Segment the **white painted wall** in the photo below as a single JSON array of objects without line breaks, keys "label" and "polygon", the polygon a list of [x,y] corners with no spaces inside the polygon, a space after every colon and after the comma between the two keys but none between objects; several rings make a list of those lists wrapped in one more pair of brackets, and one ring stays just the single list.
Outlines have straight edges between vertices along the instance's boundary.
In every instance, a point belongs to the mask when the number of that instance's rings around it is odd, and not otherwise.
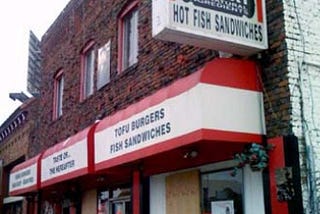
[{"label": "white painted wall", "polygon": [[[289,84],[291,95],[292,116],[291,121],[293,129],[293,133],[299,138],[301,171],[302,181],[303,196],[305,213],[319,213],[320,201],[320,183],[315,181],[320,179],[320,32],[320,0],[283,0],[284,7],[286,39],[288,54],[288,70]],[[312,189],[316,192],[313,195],[310,189]]]}]

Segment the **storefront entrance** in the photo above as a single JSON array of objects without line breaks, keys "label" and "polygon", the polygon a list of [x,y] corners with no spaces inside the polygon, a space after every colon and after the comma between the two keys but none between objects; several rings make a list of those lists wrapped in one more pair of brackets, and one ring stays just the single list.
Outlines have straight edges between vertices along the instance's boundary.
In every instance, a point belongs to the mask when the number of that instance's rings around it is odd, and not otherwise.
[{"label": "storefront entrance", "polygon": [[131,188],[115,188],[117,189],[103,190],[98,192],[98,214],[132,214],[131,192]]},{"label": "storefront entrance", "polygon": [[243,173],[240,169],[235,176],[229,176],[233,173],[232,169],[227,169],[220,171],[206,172],[201,175],[201,209],[203,214],[219,213],[226,214],[243,214]]},{"label": "storefront entrance", "polygon": [[4,206],[4,214],[20,214],[24,213],[22,211],[22,199],[21,201],[10,203],[5,203]]},{"label": "storefront entrance", "polygon": [[233,161],[226,161],[183,170],[155,175],[150,177],[150,214],[178,214],[182,213],[205,214],[265,214],[262,174],[261,170],[257,172],[252,171],[250,167],[245,167],[236,171],[236,175],[232,175],[233,169],[236,163]]}]

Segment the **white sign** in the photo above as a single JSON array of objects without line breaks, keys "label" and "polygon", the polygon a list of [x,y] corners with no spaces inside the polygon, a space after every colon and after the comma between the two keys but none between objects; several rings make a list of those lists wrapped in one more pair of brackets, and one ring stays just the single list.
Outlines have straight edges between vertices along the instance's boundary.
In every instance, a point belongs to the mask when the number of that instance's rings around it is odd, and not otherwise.
[{"label": "white sign", "polygon": [[153,36],[159,39],[213,49],[241,55],[250,55],[268,48],[267,29],[265,10],[265,4],[264,0],[198,0],[152,0],[153,12]]},{"label": "white sign", "polygon": [[211,214],[234,214],[234,205],[232,200],[228,200],[226,201],[217,201],[211,202]]},{"label": "white sign", "polygon": [[[41,160],[42,167],[41,174],[41,183],[57,177],[64,175],[68,176],[68,173],[74,172],[74,171],[88,167],[88,157],[87,142],[86,138],[76,143],[58,151],[46,157]],[[69,142],[67,140],[65,143]]]},{"label": "white sign", "polygon": [[[148,108],[141,112],[121,121],[117,121],[112,125],[103,129],[98,126],[95,135],[95,164],[144,148],[196,131],[203,129],[208,129],[230,131],[240,133],[264,134],[265,131],[262,119],[263,111],[262,106],[262,93],[258,92],[208,84],[201,83],[177,96],[170,98],[157,105]],[[107,120],[112,120],[116,118],[108,117]]]},{"label": "white sign", "polygon": [[37,184],[37,163],[35,163],[30,166],[15,172],[11,173],[10,173],[9,192],[12,192],[17,191],[22,189],[31,187]]}]

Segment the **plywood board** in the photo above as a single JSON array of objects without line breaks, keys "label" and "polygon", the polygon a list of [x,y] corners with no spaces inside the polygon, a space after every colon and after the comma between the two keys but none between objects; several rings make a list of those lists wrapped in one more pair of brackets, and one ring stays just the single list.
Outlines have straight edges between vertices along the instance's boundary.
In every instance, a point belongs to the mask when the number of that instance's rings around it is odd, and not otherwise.
[{"label": "plywood board", "polygon": [[189,213],[196,214],[200,214],[200,187],[199,170],[189,171],[170,175],[166,177],[166,213],[175,214]]}]

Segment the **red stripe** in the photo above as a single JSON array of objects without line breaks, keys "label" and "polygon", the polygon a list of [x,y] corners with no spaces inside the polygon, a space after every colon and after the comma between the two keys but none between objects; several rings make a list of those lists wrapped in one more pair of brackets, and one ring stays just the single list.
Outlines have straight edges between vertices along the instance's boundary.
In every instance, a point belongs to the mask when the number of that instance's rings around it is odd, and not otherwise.
[{"label": "red stripe", "polygon": [[252,61],[246,60],[240,60],[223,58],[221,59],[214,60],[208,63],[204,68],[201,75],[201,82],[211,84],[229,87],[242,89],[256,91],[262,91],[261,84],[258,77],[259,72],[260,72],[256,63]]},{"label": "red stripe", "polygon": [[133,214],[140,214],[140,172],[136,170],[136,171],[133,172],[133,189],[132,187],[133,193]]},{"label": "red stripe", "polygon": [[262,135],[246,133],[234,132],[218,130],[210,130],[207,129],[203,130],[203,138],[207,140],[218,141],[222,141],[233,142],[237,143],[238,142],[240,143],[245,142],[249,142],[262,143]]},{"label": "red stripe", "polygon": [[98,124],[97,121],[90,129],[88,133],[87,149],[88,151],[88,172],[90,173],[94,172],[94,137],[95,129]]},{"label": "red stripe", "polygon": [[256,0],[257,6],[257,18],[258,22],[263,23],[263,11],[262,4],[262,0]]},{"label": "red stripe", "polygon": [[262,143],[262,136],[253,134],[232,132],[215,130],[202,129],[202,130],[195,131],[185,135],[168,140],[164,142],[158,143],[145,148],[110,159],[96,164],[96,170],[100,170],[112,167],[133,161],[151,156],[159,153],[167,151],[196,142],[202,140],[207,140],[219,142],[223,143],[224,142],[244,143],[251,142]]},{"label": "red stripe", "polygon": [[41,163],[43,153],[41,153],[38,161],[37,172],[37,189],[40,189],[41,183],[41,175],[42,165],[42,161]]},{"label": "red stripe", "polygon": [[16,196],[31,192],[34,192],[38,190],[37,187],[37,185],[32,185],[32,186],[24,188],[22,188],[18,190],[11,191],[9,194],[11,196]]}]

